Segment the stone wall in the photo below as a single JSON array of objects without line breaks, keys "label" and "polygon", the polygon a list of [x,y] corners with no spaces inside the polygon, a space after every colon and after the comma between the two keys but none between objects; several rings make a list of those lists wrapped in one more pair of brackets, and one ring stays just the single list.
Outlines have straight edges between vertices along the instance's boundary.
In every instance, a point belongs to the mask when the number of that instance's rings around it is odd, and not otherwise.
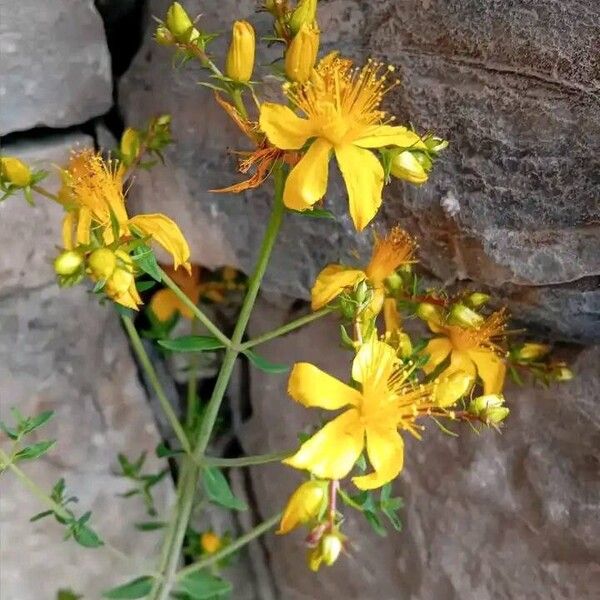
[{"label": "stone wall", "polygon": [[[509,2],[466,0],[320,0],[324,50],[335,47],[359,60],[373,55],[397,66],[403,82],[389,98],[390,108],[404,120],[446,136],[452,143],[427,185],[419,189],[398,183],[388,189],[378,226],[402,223],[420,238],[420,255],[430,278],[454,286],[470,285],[496,292],[525,323],[559,341],[595,343],[600,339],[599,177],[600,103],[600,9],[595,1],[516,0]],[[353,544],[348,557],[315,576],[305,569],[301,536],[269,537],[264,545],[255,545],[233,572],[239,600],[397,599],[592,599],[600,588],[598,502],[600,495],[597,406],[599,400],[598,347],[568,347],[577,379],[558,388],[509,389],[512,413],[504,433],[450,438],[433,429],[408,447],[406,468],[396,487],[406,502],[403,532],[380,540],[354,515],[346,525]],[[29,472],[46,487],[62,474],[85,506],[100,515],[97,529],[132,558],[127,567],[108,553],[86,552],[60,541],[60,531],[42,521],[33,527],[26,521],[40,507],[14,481],[2,477],[0,599],[54,600],[57,588],[70,586],[95,600],[101,589],[149,566],[157,535],[134,536],[123,525],[142,518],[137,505],[114,498],[125,486],[113,473],[115,452],[151,452],[160,438],[144,386],[116,318],[81,289],[60,292],[55,285],[50,262],[59,233],[59,210],[42,201],[33,209],[19,199],[0,204],[0,244],[12,250],[0,253],[0,416],[15,402],[25,410],[55,409],[59,417],[50,428],[63,445]],[[217,108],[209,92],[197,86],[198,68],[173,69],[170,52],[151,41],[152,15],[163,16],[170,1],[166,0],[92,0],[0,1],[0,130],[3,152],[16,152],[47,165],[63,161],[70,145],[110,144],[110,132],[119,135],[120,117],[135,127],[157,113],[172,112],[176,144],[166,153],[167,165],[137,176],[130,200],[135,210],[166,212],[182,224],[197,262],[213,267],[232,264],[250,271],[269,206],[269,189],[237,196],[211,194],[208,190],[236,180],[235,161],[228,150],[241,147],[238,132]],[[329,261],[351,261],[370,246],[370,236],[353,233],[340,180],[334,172],[328,206],[339,216],[336,223],[288,215],[266,283],[267,292],[251,324],[253,334],[293,318],[296,299],[306,299],[315,274]],[[231,410],[252,416],[233,432],[247,452],[269,452],[293,446],[297,430],[315,420],[285,397],[285,376],[269,377],[243,367],[230,392]],[[253,513],[237,522],[216,513],[216,527],[242,530],[279,509],[299,478],[291,469],[273,468],[230,473],[236,492],[252,501]],[[337,348],[335,322],[316,325],[265,347],[264,354],[284,363],[308,359],[343,375],[348,357]],[[254,0],[188,0],[185,5],[209,30],[228,31],[231,17],[250,16],[264,35],[268,29],[268,15],[254,15]],[[158,494],[159,506],[167,507],[171,488],[167,483]],[[257,62],[266,65],[273,56],[263,48]],[[223,38],[215,42],[215,51],[224,51]]]}]

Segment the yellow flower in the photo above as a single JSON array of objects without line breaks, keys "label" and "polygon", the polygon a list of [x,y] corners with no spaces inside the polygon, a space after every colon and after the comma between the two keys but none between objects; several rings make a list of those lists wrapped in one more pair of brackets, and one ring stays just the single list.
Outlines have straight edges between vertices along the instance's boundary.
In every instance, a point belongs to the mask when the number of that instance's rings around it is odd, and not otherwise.
[{"label": "yellow flower", "polygon": [[133,231],[142,236],[148,236],[172,255],[175,270],[182,265],[189,271],[190,267],[188,261],[190,254],[189,247],[177,224],[163,214],[148,214],[129,217],[126,210],[121,171],[103,160],[101,156],[90,150],[83,150],[72,156],[67,170],[63,172],[63,188],[60,195],[67,211],[63,225],[63,241],[65,249],[70,249],[79,244],[86,245],[90,243],[92,231],[106,245],[114,242],[113,222],[117,225],[119,230],[119,239],[130,236]]},{"label": "yellow flower", "polygon": [[262,130],[273,145],[284,150],[301,150],[308,141],[312,140],[304,156],[292,170],[286,182],[283,201],[287,207],[296,210],[308,210],[325,195],[328,181],[328,166],[331,150],[334,152],[348,191],[350,212],[356,228],[360,231],[373,219],[381,203],[384,178],[384,170],[376,155],[369,150],[389,146],[407,148],[427,148],[417,134],[402,126],[393,126],[380,104],[388,88],[386,77],[381,75],[382,65],[371,61],[360,70],[355,70],[350,60],[331,54],[321,60],[306,84],[287,84],[284,88],[289,99],[307,118],[301,118],[288,106],[266,102],[261,105],[259,122]]},{"label": "yellow flower", "polygon": [[135,284],[135,277],[133,261],[129,255],[122,250],[117,250],[115,253],[117,259],[115,268],[111,275],[107,279],[103,290],[109,298],[122,305],[137,311],[142,302]]},{"label": "yellow flower", "polygon": [[[157,319],[164,322],[170,320],[174,315],[177,312],[187,319],[193,319],[194,315],[190,308],[183,303],[170,289],[166,288],[155,293],[150,302],[150,306]],[[193,303],[197,305],[200,299],[203,286],[200,281],[200,268],[194,264],[189,273],[174,270],[163,267],[168,275],[174,280],[177,285]]]},{"label": "yellow flower", "polygon": [[300,524],[304,524],[318,516],[326,499],[326,491],[327,481],[310,480],[303,483],[296,489],[289,499],[285,508],[277,534],[286,534]]},{"label": "yellow flower", "polygon": [[212,531],[206,531],[201,534],[200,539],[200,544],[202,549],[205,554],[213,554],[222,548],[223,544],[223,539]]},{"label": "yellow flower", "polygon": [[373,289],[373,298],[369,309],[375,314],[379,313],[382,307],[385,295],[385,279],[390,276],[402,265],[412,262],[414,251],[416,246],[414,240],[403,230],[396,225],[385,238],[376,239],[373,250],[371,261],[364,270],[351,268],[336,264],[328,265],[319,274],[311,291],[311,302],[313,310],[317,310],[330,302],[338,296],[345,290],[354,287],[357,283],[367,280]]},{"label": "yellow flower", "polygon": [[493,340],[503,335],[507,318],[504,309],[491,314],[479,327],[470,327],[457,325],[441,324],[428,321],[428,325],[433,332],[441,335],[430,340],[424,351],[429,355],[429,360],[424,369],[427,373],[431,372],[450,355],[450,364],[445,373],[461,370],[473,376],[478,375],[483,382],[485,394],[496,394],[502,390],[507,366],[501,356],[502,350]]},{"label": "yellow flower", "polygon": [[345,384],[309,363],[298,363],[293,367],[288,386],[288,394],[304,406],[334,410],[346,408],[344,412],[331,421],[302,445],[296,454],[282,462],[298,469],[306,469],[319,478],[340,479],[348,475],[365,447],[374,472],[353,478],[354,485],[365,490],[380,487],[396,477],[403,467],[404,445],[398,430],[406,430],[419,439],[419,430],[415,423],[417,417],[436,407],[448,406],[459,398],[448,398],[445,394],[456,391],[457,386],[441,395],[437,394],[438,382],[419,385],[408,380],[414,367],[399,365],[394,350],[382,341],[370,340],[359,349],[352,364],[352,377],[360,386],[360,390]]},{"label": "yellow flower", "polygon": [[234,23],[232,31],[232,37],[226,60],[225,73],[229,78],[239,82],[248,82],[251,78],[254,66],[255,44],[255,34],[252,25],[246,21],[241,20]]},{"label": "yellow flower", "polygon": [[308,81],[315,65],[318,53],[320,33],[318,29],[309,25],[303,24],[299,31],[293,39],[285,54],[285,73],[289,80],[303,84]]},{"label": "yellow flower", "polygon": [[309,567],[312,571],[317,572],[323,563],[327,566],[331,566],[335,563],[343,549],[343,536],[338,533],[328,533],[323,536],[318,545],[309,552],[308,557],[308,563]]},{"label": "yellow flower", "polygon": [[31,183],[32,177],[31,171],[27,165],[20,160],[14,157],[5,156],[0,158],[0,174],[1,178],[18,187],[26,187]]}]

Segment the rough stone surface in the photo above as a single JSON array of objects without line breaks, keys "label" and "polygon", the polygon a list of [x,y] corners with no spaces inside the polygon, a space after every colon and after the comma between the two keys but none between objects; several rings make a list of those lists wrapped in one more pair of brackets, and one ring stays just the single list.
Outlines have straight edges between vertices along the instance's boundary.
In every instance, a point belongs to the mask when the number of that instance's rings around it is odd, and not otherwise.
[{"label": "rough stone surface", "polygon": [[78,124],[108,111],[112,103],[112,80],[109,55],[102,21],[91,0],[57,0],[50,2],[0,0],[0,100],[0,135],[41,126],[58,128]]},{"label": "rough stone surface", "polygon": [[[344,508],[347,519],[343,529],[351,541],[351,551],[330,569],[323,569],[314,577],[302,563],[305,551],[302,533],[267,537],[271,565],[282,600],[345,598],[356,600],[393,600],[400,598],[455,600],[511,600],[516,598],[570,600],[590,600],[596,596],[600,580],[598,561],[600,525],[597,518],[599,491],[598,423],[595,414],[600,391],[597,375],[600,347],[590,347],[574,357],[575,381],[548,389],[509,386],[505,392],[512,412],[501,435],[489,430],[476,437],[468,427],[454,428],[462,434],[458,439],[446,436],[432,424],[421,442],[406,438],[405,469],[394,487],[407,503],[401,514],[405,529],[381,541],[357,513]],[[297,432],[319,422],[319,412],[296,405],[286,394],[287,376],[268,376],[255,370],[251,371],[253,414],[242,437],[247,453],[271,452],[296,447]],[[350,356],[336,347],[337,323],[333,320],[320,322],[261,347],[261,354],[282,364],[307,359],[339,377],[347,378]],[[280,508],[301,478],[298,472],[279,464],[252,470],[252,480],[265,517]],[[263,303],[250,326],[254,336],[295,315]]]},{"label": "rough stone surface", "polygon": [[[147,520],[141,500],[117,498],[130,487],[127,481],[116,476],[116,454],[121,451],[131,456],[148,451],[148,470],[161,468],[152,454],[159,438],[128,344],[111,307],[100,307],[83,287],[61,291],[55,283],[51,263],[60,234],[61,212],[43,198],[34,209],[19,198],[10,198],[0,206],[0,244],[11,251],[2,252],[0,303],[0,418],[7,420],[10,407],[16,406],[26,415],[54,409],[56,416],[36,439],[58,439],[57,447],[43,458],[22,467],[46,491],[62,476],[68,487],[80,500],[75,511],[93,510],[92,524],[104,538],[129,557],[125,561],[107,549],[84,550],[73,542],[62,542],[63,528],[48,519],[30,525],[28,518],[46,508],[9,472],[2,475],[0,511],[1,546],[0,595],[5,600],[54,600],[58,587],[70,587],[85,594],[85,598],[100,598],[100,591],[150,569],[159,534],[135,532],[131,523]],[[3,149],[27,160],[37,157],[40,168],[63,162],[72,144],[91,145],[89,136],[73,135],[62,138],[50,138],[39,144],[15,145]],[[156,488],[157,506],[163,509],[171,493],[167,481]],[[44,185],[56,189],[55,176]]]},{"label": "rough stone surface", "polygon": [[[337,47],[359,60],[371,54],[398,65],[403,84],[389,96],[389,107],[402,121],[415,123],[420,131],[435,130],[453,142],[427,186],[416,188],[396,182],[387,190],[379,225],[401,222],[419,237],[424,266],[445,284],[469,280],[498,292],[514,308],[555,337],[579,340],[600,339],[599,234],[598,155],[600,100],[596,51],[600,28],[600,12],[594,0],[567,3],[531,1],[486,4],[468,0],[387,1],[323,0],[319,5],[324,51]],[[250,268],[268,209],[269,190],[235,196],[219,196],[207,191],[235,181],[235,162],[224,148],[238,149],[243,141],[211,98],[211,92],[195,85],[201,73],[193,66],[173,71],[170,51],[155,45],[149,34],[120,87],[123,112],[129,124],[138,124],[159,111],[173,113],[176,144],[167,154],[168,166],[140,176],[134,195],[138,208],[165,210],[183,221],[197,259],[212,266],[227,262]],[[337,224],[290,216],[265,287],[296,297],[306,297],[315,274],[329,261],[349,261],[356,250],[364,252],[371,236],[354,234],[348,217],[343,190],[335,173],[326,204],[339,216]],[[206,30],[228,31],[230,16],[251,16],[254,1],[209,3],[192,1],[185,3],[191,14],[200,13]],[[169,1],[154,0],[149,7],[150,14],[163,16]],[[261,34],[268,33],[269,20],[263,15],[254,20]],[[262,49],[258,64],[266,64],[272,56]],[[217,57],[224,46],[221,40],[215,47]]]}]

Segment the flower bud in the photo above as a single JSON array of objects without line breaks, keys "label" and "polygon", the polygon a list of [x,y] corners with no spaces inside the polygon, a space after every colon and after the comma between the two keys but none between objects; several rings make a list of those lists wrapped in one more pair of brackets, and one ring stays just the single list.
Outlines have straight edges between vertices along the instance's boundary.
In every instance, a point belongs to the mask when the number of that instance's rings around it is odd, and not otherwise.
[{"label": "flower bud", "polygon": [[433,136],[425,138],[424,142],[427,148],[431,152],[436,153],[436,154],[445,149],[449,145],[448,141],[438,137]]},{"label": "flower bud", "polygon": [[487,394],[476,398],[472,400],[468,408],[468,412],[480,418],[490,425],[496,425],[503,421],[508,415],[510,411],[504,406],[504,397],[500,394]]},{"label": "flower bud", "polygon": [[342,542],[339,536],[335,534],[326,534],[321,541],[321,553],[323,562],[328,566],[333,565],[338,558],[342,550],[343,546]]},{"label": "flower bud", "polygon": [[186,11],[179,2],[174,2],[168,9],[166,17],[166,27],[176,39],[176,40],[184,43],[190,41],[193,28],[193,23]]},{"label": "flower bud", "polygon": [[550,352],[550,345],[531,342],[526,342],[521,347],[516,349],[512,353],[513,358],[517,361],[521,361],[525,362],[534,361],[542,358]]},{"label": "flower bud", "polygon": [[313,25],[316,19],[317,5],[317,0],[299,0],[297,5],[290,18],[289,25],[291,32],[295,35],[298,33],[303,25]]},{"label": "flower bud", "polygon": [[120,150],[123,161],[129,167],[136,159],[140,148],[140,133],[135,129],[131,128],[127,128],[121,137]]},{"label": "flower bud", "polygon": [[5,156],[6,157],[0,157],[0,175],[1,179],[5,180],[14,185],[20,187],[26,187],[31,184],[32,176],[31,171],[27,165],[17,158]]},{"label": "flower bud", "polygon": [[421,163],[413,151],[405,150],[392,159],[391,168],[391,174],[395,177],[407,181],[416,185],[420,185],[426,182],[428,178],[428,173],[426,169]]},{"label": "flower bud", "polygon": [[91,253],[88,259],[88,268],[93,279],[100,281],[104,281],[109,279],[115,270],[117,265],[117,258],[114,252],[106,248],[100,248]]},{"label": "flower bud", "polygon": [[106,280],[106,284],[105,288],[107,295],[116,299],[117,298],[128,291],[130,287],[134,282],[134,277],[133,272],[122,268],[116,268],[110,277]]},{"label": "flower bud", "polygon": [[443,316],[442,312],[440,308],[430,303],[420,303],[417,307],[415,314],[421,319],[432,323],[439,326],[443,325]]},{"label": "flower bud", "polygon": [[233,26],[232,32],[232,36],[226,60],[225,72],[228,77],[233,80],[244,83],[250,80],[253,72],[255,52],[255,34],[252,25],[246,21],[236,21]]},{"label": "flower bud", "polygon": [[473,377],[469,374],[463,371],[455,371],[449,375],[443,376],[438,380],[438,384],[435,393],[435,401],[437,405],[443,408],[451,406],[454,404],[469,391],[473,384]]},{"label": "flower bud", "polygon": [[159,24],[156,29],[154,37],[157,43],[164,46],[170,46],[173,42],[173,36],[167,27],[161,24]]},{"label": "flower bud", "polygon": [[485,305],[489,300],[491,296],[487,294],[479,292],[472,292],[465,300],[466,305],[471,308],[476,309],[481,307]]},{"label": "flower bud", "polygon": [[555,381],[561,382],[568,381],[572,380],[574,376],[572,371],[567,366],[563,365],[557,365],[552,371],[552,376]]},{"label": "flower bud", "polygon": [[451,324],[469,328],[475,328],[481,325],[486,319],[465,305],[460,303],[456,303],[450,309],[448,320]]},{"label": "flower bud", "polygon": [[277,534],[285,534],[294,529],[297,525],[305,523],[318,516],[326,499],[326,482],[317,480],[310,480],[300,485],[290,497],[284,511]]},{"label": "flower bud", "polygon": [[300,83],[305,83],[309,79],[316,62],[318,52],[320,35],[318,29],[311,25],[303,24],[299,31],[293,39],[285,54],[285,72],[287,77],[292,81]]},{"label": "flower bud", "polygon": [[201,534],[200,539],[200,545],[205,554],[213,554],[221,548],[223,544],[222,538],[211,531],[206,531]]},{"label": "flower bud", "polygon": [[67,250],[57,256],[54,262],[54,269],[57,274],[61,276],[72,276],[80,269],[84,261],[82,255],[78,252],[71,250]]}]

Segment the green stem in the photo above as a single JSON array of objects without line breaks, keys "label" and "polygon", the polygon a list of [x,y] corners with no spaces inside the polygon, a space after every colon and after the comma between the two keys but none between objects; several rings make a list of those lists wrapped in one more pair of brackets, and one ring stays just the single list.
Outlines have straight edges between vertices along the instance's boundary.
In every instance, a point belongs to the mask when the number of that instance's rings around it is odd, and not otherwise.
[{"label": "green stem", "polygon": [[234,88],[231,92],[231,96],[235,106],[238,111],[244,120],[248,121],[248,115],[247,110],[242,97],[242,92],[240,88]]},{"label": "green stem", "polygon": [[208,466],[229,468],[227,467],[241,467],[265,464],[273,462],[278,462],[292,455],[294,451],[287,451],[285,452],[273,453],[235,458],[205,457],[203,463]]},{"label": "green stem", "polygon": [[159,401],[164,412],[180,443],[182,448],[186,453],[190,454],[192,449],[183,427],[178,419],[176,414],[159,380],[155,370],[148,356],[134,324],[131,318],[127,316],[122,316],[122,321],[130,339],[132,345],[140,363],[144,370],[151,386]]},{"label": "green stem", "polygon": [[324,316],[328,315],[335,310],[329,306],[299,318],[273,330],[260,335],[242,344],[240,348],[242,351],[263,343],[286,334]]},{"label": "green stem", "polygon": [[176,579],[179,580],[190,574],[201,570],[221,560],[247,544],[272,528],[277,524],[281,517],[281,513],[278,513],[262,523],[246,534],[238,538],[221,550],[199,561],[180,570],[176,575]]},{"label": "green stem", "polygon": [[41,186],[33,185],[32,187],[31,185],[31,190],[49,199],[62,205],[57,195],[50,192]]},{"label": "green stem", "polygon": [[[197,405],[197,385],[198,379],[199,355],[191,352],[189,361],[188,378],[186,405],[186,427],[188,432],[191,432],[194,422]],[[197,334],[197,320],[194,319],[191,326],[192,334]]]},{"label": "green stem", "polygon": [[[275,195],[273,209],[264,236],[255,270],[250,280],[247,291],[231,340],[227,348],[212,395],[204,412],[191,459],[197,465],[202,463],[205,451],[207,446],[239,352],[239,346],[242,339],[258,294],[283,217],[285,208],[282,201],[285,178],[281,164],[275,170]],[[163,575],[155,585],[149,597],[150,600],[166,600],[169,596],[173,583],[173,578],[180,554],[184,535],[187,528],[193,505],[194,496],[201,470],[196,466],[190,468],[190,483],[181,481],[178,487],[181,491],[180,504],[177,508],[175,522],[164,541],[162,555],[167,557],[167,562],[161,565],[160,571]],[[184,458],[185,464],[190,459]]]},{"label": "green stem", "polygon": [[211,334],[227,347],[231,346],[231,342],[211,320],[207,315],[198,308],[166,273],[159,267],[159,271],[161,275],[162,280],[169,289],[176,295],[178,299],[192,311],[197,320],[205,326]]}]

